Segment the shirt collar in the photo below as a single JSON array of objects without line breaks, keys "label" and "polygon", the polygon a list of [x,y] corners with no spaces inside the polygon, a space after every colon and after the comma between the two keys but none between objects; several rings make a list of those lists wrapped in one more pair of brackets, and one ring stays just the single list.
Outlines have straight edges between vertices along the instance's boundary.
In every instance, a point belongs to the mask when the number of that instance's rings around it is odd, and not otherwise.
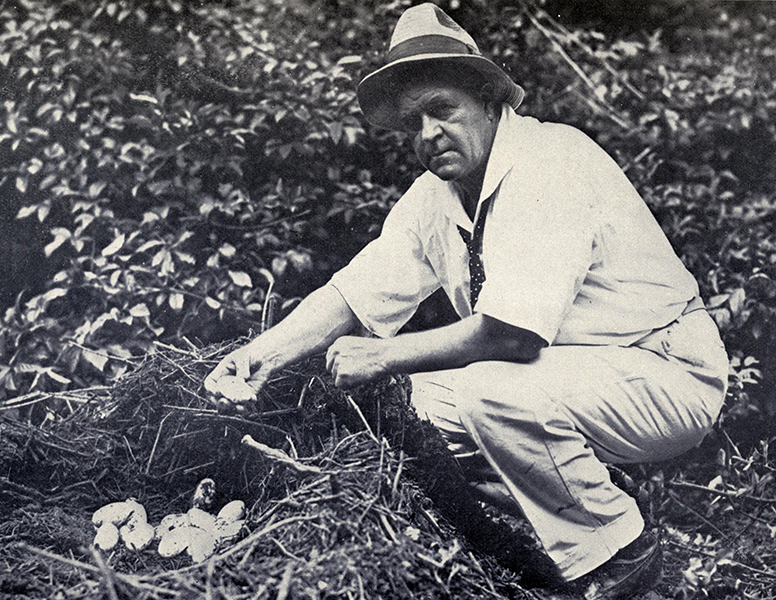
[{"label": "shirt collar", "polygon": [[[514,141],[520,122],[519,117],[509,105],[503,104],[499,123],[488,160],[475,216],[475,223],[483,201],[494,193],[504,178],[514,165]],[[462,205],[455,188],[451,182],[447,182],[450,193],[450,202],[448,215],[457,225],[461,225],[470,230],[473,225]]]},{"label": "shirt collar", "polygon": [[514,144],[515,134],[519,125],[519,118],[509,105],[503,103],[501,116],[489,157],[478,205],[485,199],[493,194],[503,179],[514,165]]}]

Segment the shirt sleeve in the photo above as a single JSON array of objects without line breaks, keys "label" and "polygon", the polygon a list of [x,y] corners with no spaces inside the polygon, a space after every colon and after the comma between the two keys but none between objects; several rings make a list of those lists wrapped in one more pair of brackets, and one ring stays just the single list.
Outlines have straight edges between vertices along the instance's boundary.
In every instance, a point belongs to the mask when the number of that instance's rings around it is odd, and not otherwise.
[{"label": "shirt sleeve", "polygon": [[330,282],[341,294],[355,315],[368,330],[380,337],[392,337],[411,318],[420,303],[441,285],[427,257],[419,231],[418,210],[418,199],[406,194],[393,208],[386,219],[380,236],[365,247],[349,264],[334,275]]},{"label": "shirt sleeve", "polygon": [[580,132],[567,127],[560,140],[546,146],[533,148],[531,160],[518,160],[501,183],[486,223],[483,244],[483,260],[486,278],[475,310],[510,324],[536,333],[549,343],[553,342],[563,320],[579,291],[593,260],[594,226],[594,205],[583,179],[589,163],[589,154],[585,157],[586,169],[581,169],[575,156],[600,148]]}]

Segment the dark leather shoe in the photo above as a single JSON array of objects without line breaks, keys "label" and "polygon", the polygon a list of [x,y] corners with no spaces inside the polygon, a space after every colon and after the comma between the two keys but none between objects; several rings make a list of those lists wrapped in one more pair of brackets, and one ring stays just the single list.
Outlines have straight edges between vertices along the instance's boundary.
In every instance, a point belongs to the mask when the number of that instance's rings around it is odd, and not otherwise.
[{"label": "dark leather shoe", "polygon": [[649,591],[659,583],[662,575],[662,553],[659,540],[655,535],[645,531],[632,543],[618,552],[613,558],[593,571],[571,582],[565,583],[553,589],[536,589],[531,591],[539,600],[624,600]]}]

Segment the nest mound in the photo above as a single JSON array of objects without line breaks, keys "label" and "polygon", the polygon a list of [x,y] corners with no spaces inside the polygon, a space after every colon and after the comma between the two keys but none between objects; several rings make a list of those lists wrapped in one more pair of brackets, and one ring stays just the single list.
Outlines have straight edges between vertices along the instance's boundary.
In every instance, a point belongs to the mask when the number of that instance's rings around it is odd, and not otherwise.
[{"label": "nest mound", "polygon": [[[397,376],[346,393],[333,387],[320,356],[301,362],[274,379],[249,411],[225,415],[201,387],[205,376],[234,345],[182,350],[161,345],[138,368],[108,389],[27,397],[0,405],[0,562],[0,598],[256,598],[524,598],[518,577],[531,542],[512,522],[489,516],[470,494],[466,482],[436,429],[416,417],[408,402],[409,379]],[[241,498],[249,508],[247,537],[198,565],[187,557],[161,558],[155,551],[133,552],[122,547],[104,555],[92,546],[91,512],[109,502],[135,497],[146,507],[150,523],[189,508],[193,490],[204,476],[215,479],[218,491],[214,505]],[[248,436],[259,444],[240,443]]]}]

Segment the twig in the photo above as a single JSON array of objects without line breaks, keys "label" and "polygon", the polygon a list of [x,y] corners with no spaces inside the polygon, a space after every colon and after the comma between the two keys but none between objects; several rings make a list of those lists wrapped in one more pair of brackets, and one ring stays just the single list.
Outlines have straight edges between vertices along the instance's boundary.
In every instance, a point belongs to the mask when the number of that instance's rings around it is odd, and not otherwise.
[{"label": "twig", "polygon": [[286,600],[290,590],[293,573],[295,566],[293,562],[291,562],[286,565],[278,589],[276,600]]},{"label": "twig", "polygon": [[323,473],[318,467],[305,465],[295,460],[288,455],[284,451],[270,447],[257,441],[247,433],[241,440],[242,445],[246,446],[261,453],[268,460],[279,463],[287,467],[301,475],[319,475]]},{"label": "twig", "polygon": [[268,287],[266,292],[265,301],[262,308],[260,328],[260,333],[264,333],[268,329],[272,327],[274,318],[274,308],[275,300],[273,294],[275,279],[271,272],[266,269],[260,269],[260,273],[264,276],[268,283]]},{"label": "twig", "polygon": [[164,424],[168,417],[174,413],[169,412],[162,418],[160,422],[158,431],[151,451],[149,457],[145,471],[145,474],[149,474],[153,458],[155,454],[162,430]]},{"label": "twig", "polygon": [[538,20],[524,4],[522,6],[523,10],[531,22],[540,33],[546,38],[561,57],[572,69],[583,82],[592,92],[595,99],[598,103],[603,104],[608,110],[604,112],[623,128],[628,129],[636,127],[627,123],[618,115],[616,109],[612,106],[599,94],[597,86],[595,84],[584,71],[571,57],[557,40],[555,35],[544,26]]},{"label": "twig", "polygon": [[175,346],[158,341],[153,342],[154,346],[179,353],[190,357],[196,359],[200,358],[196,347],[188,339],[184,337],[183,339],[192,347],[191,351],[182,349]]},{"label": "twig", "polygon": [[107,567],[102,557],[99,552],[94,546],[90,548],[91,553],[101,572],[104,580],[108,595],[111,600],[119,600],[115,587],[115,583],[111,572]]},{"label": "twig", "polygon": [[54,392],[46,392],[36,391],[20,396],[6,400],[0,405],[0,412],[16,408],[20,408],[41,402],[46,400],[59,398],[72,400],[78,402],[89,403],[93,398],[80,398],[79,396],[88,394],[93,392],[106,391],[110,389],[108,386],[92,386],[94,387],[84,388],[78,390]]},{"label": "twig", "polygon": [[249,535],[249,536],[225,552],[214,557],[220,561],[232,555],[253,544],[259,539],[275,530],[297,522],[301,522],[318,519],[320,515],[304,515],[300,516],[290,517],[266,526],[262,529]]},{"label": "twig", "polygon": [[[731,559],[726,559],[729,564],[767,577],[772,579],[776,579],[776,571],[767,571],[753,567]],[[664,540],[675,546],[694,553],[704,556],[708,558],[716,559],[720,558],[716,554],[680,543],[670,539]]]},{"label": "twig", "polygon": [[355,410],[365,427],[367,432],[374,441],[378,444],[381,444],[375,435],[357,403],[355,402],[350,394],[346,393],[345,396],[349,403]]},{"label": "twig", "polygon": [[212,558],[207,562],[206,573],[206,600],[214,600],[213,589],[213,577],[215,566],[215,562]]},{"label": "twig", "polygon": [[588,55],[599,61],[608,72],[622,83],[626,89],[627,89],[640,100],[645,100],[645,95],[625,78],[622,74],[615,69],[605,60],[596,54],[588,45],[581,42],[576,35],[572,34],[567,28],[557,21],[545,10],[537,8],[538,12],[557,29],[569,40],[580,48]]},{"label": "twig", "polygon": [[683,508],[692,514],[699,519],[704,523],[715,531],[725,540],[728,536],[716,526],[712,522],[692,508],[688,506],[678,498],[675,492],[669,490],[669,497]]},{"label": "twig", "polygon": [[[21,542],[16,545],[19,549],[39,556],[46,559],[56,561],[86,571],[99,575],[103,574],[98,567],[73,559],[67,558],[45,550],[37,548],[26,543]],[[138,589],[143,589],[154,592],[158,594],[163,594],[175,597],[179,595],[171,590],[145,583],[130,575],[114,572],[113,576],[125,584]]]},{"label": "twig", "polygon": [[776,504],[776,498],[766,498],[754,496],[710,488],[696,484],[687,482],[673,481],[668,481],[666,485],[673,487],[688,489],[697,491],[701,491],[733,499],[739,499],[770,504]]}]

